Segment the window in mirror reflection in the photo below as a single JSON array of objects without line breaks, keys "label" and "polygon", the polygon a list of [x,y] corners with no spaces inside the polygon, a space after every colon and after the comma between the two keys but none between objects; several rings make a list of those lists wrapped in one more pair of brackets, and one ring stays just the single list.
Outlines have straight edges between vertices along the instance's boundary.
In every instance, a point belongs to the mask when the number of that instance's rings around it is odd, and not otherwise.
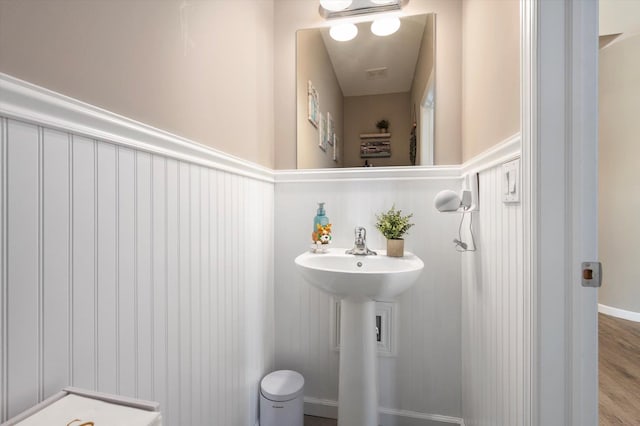
[{"label": "window in mirror reflection", "polygon": [[[297,32],[297,166],[302,169],[315,168],[375,166],[403,166],[432,164],[435,104],[434,82],[435,78],[435,14],[402,16],[400,26],[394,33],[384,37],[372,34],[372,22],[357,23],[357,35],[349,41],[335,41],[329,34],[330,28],[305,29]],[[308,82],[312,82],[318,94],[319,114],[324,117],[331,115],[335,137],[340,142],[335,162],[332,150],[322,151],[318,146],[319,130],[308,121]],[[361,142],[381,131],[376,128],[376,123],[383,119],[389,122],[387,131],[391,155],[377,158],[362,157]]]}]

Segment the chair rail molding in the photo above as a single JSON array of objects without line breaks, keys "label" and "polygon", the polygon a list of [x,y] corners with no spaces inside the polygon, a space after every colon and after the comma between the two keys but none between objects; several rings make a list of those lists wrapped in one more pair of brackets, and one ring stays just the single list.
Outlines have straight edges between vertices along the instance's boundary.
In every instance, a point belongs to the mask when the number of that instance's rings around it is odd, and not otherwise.
[{"label": "chair rail molding", "polygon": [[161,155],[271,183],[274,181],[272,170],[212,148],[72,98],[24,81],[0,72],[0,115],[15,119],[96,139],[107,141],[138,150]]},{"label": "chair rail molding", "polygon": [[498,165],[512,160],[521,156],[521,133],[516,133],[483,152],[470,159],[461,165],[461,174],[467,175],[484,171]]},{"label": "chair rail molding", "polygon": [[326,169],[274,170],[275,183],[306,183],[329,182],[337,182],[348,181],[352,182],[365,181],[369,182],[378,180],[391,181],[414,180],[456,179],[461,177],[461,165],[452,165],[450,166],[417,166],[395,167],[373,167],[369,168],[361,167],[356,168]]}]

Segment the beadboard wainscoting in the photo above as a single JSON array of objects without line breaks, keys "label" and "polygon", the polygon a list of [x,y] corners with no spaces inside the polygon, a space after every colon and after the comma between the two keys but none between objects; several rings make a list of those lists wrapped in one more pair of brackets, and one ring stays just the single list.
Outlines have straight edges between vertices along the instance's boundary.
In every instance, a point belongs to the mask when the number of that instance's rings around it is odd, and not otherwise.
[{"label": "beadboard wainscoting", "polygon": [[218,424],[254,426],[257,420],[259,379],[273,367],[273,183],[136,148],[83,135],[13,118],[1,118],[1,305],[1,421],[8,419],[67,385],[159,401],[166,425]]},{"label": "beadboard wainscoting", "polygon": [[524,401],[524,358],[525,296],[523,288],[523,232],[521,204],[503,204],[503,188],[502,163],[520,156],[520,137],[516,136],[505,143],[498,145],[462,168],[469,173],[479,173],[479,188],[480,210],[474,213],[474,230],[479,251],[462,254],[462,390],[464,421],[467,426],[516,426],[525,424]]},{"label": "beadboard wainscoting", "polygon": [[389,209],[392,205],[406,213],[412,212],[414,225],[405,240],[405,249],[415,253],[425,261],[425,268],[417,283],[398,298],[397,357],[379,357],[380,408],[382,424],[440,425],[461,423],[461,278],[460,257],[451,242],[458,232],[459,215],[438,213],[432,201],[441,189],[459,190],[462,183],[459,166],[409,169],[392,169],[376,168],[356,170],[300,171],[276,172],[275,227],[277,236],[287,236],[276,240],[275,277],[276,367],[296,369],[305,376],[306,413],[335,416],[338,396],[338,375],[339,353],[332,350],[330,327],[331,298],[303,281],[294,266],[294,258],[309,248],[317,202],[326,202],[326,211],[332,225],[333,247],[352,247],[354,242],[354,226],[361,225],[366,228],[368,246],[373,249],[385,249],[385,240],[375,227],[375,214]]},{"label": "beadboard wainscoting", "polygon": [[[502,163],[519,156],[520,141],[517,135],[461,166],[335,170],[273,171],[1,74],[0,78],[0,421],[4,421],[67,385],[159,401],[166,425],[256,426],[258,419],[258,385],[263,375],[275,368],[296,369],[305,376],[305,411],[335,417],[337,410],[339,353],[331,348],[331,297],[301,281],[292,260],[309,247],[316,202],[324,201],[333,227],[333,247],[352,247],[354,226],[366,226],[370,248],[384,248],[385,241],[375,228],[375,214],[393,206],[415,215],[405,246],[424,260],[425,268],[417,283],[397,300],[397,355],[379,357],[380,419],[383,425],[423,426],[464,425],[524,425],[525,382],[522,206],[502,203]],[[434,196],[442,189],[459,190],[479,173],[479,211],[473,214],[478,252],[457,253],[451,241],[457,237],[460,215],[438,213],[433,206]]]}]

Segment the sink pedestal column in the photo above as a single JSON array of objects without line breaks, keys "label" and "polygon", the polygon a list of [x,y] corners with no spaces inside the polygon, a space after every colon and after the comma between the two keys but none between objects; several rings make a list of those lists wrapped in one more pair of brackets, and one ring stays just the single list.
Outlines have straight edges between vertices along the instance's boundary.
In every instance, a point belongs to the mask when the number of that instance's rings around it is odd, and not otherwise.
[{"label": "sink pedestal column", "polygon": [[378,393],[377,348],[375,334],[375,302],[369,299],[346,299],[341,300],[340,328],[339,400],[338,415],[338,426],[378,426]]}]

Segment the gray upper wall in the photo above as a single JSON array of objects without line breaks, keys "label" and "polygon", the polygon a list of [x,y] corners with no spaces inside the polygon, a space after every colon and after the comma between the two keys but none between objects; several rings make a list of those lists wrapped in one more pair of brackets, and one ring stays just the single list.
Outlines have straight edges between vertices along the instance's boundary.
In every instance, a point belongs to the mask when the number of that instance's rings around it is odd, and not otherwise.
[{"label": "gray upper wall", "polygon": [[22,0],[18,1],[0,1],[0,72],[5,73],[158,128],[268,167],[274,166],[273,133],[273,0],[191,1],[182,9],[183,0],[100,0],[84,1],[62,0]]},{"label": "gray upper wall", "polygon": [[[297,108],[307,112],[308,106],[308,82],[312,82],[315,89],[320,95],[322,108],[321,112],[326,120],[327,112],[331,114],[339,144],[340,151],[343,151],[344,140],[343,125],[344,109],[343,94],[321,35],[318,30],[299,32],[297,51],[300,66],[297,75]],[[307,119],[308,113],[297,114],[297,135],[300,139],[297,144],[297,164],[304,169],[341,167],[343,155],[338,156],[339,161],[333,161],[333,146],[326,146],[326,150],[319,149],[319,130]]]},{"label": "gray upper wall", "polygon": [[520,124],[520,14],[518,1],[491,0],[463,0],[462,15],[463,40],[462,79],[462,161],[467,161],[519,132]]},{"label": "gray upper wall", "polygon": [[[181,10],[182,0],[94,0],[90,2],[67,0],[0,1],[0,71],[30,82],[267,167],[282,169],[296,168],[295,31],[301,28],[317,27],[323,24],[314,1],[284,0],[228,0],[191,2]],[[435,164],[459,164],[519,131],[519,53],[513,47],[518,45],[518,2],[493,0],[412,0],[404,10],[408,14],[435,12],[437,16]],[[463,41],[475,41],[473,49],[463,49]]]},{"label": "gray upper wall", "polygon": [[603,285],[599,292],[599,303],[624,310],[640,313],[640,270],[637,266],[637,251],[635,245],[640,235],[640,225],[637,219],[640,208],[640,181],[635,173],[640,152],[638,137],[640,133],[640,122],[637,117],[640,106],[640,35],[636,35],[614,43],[600,51],[599,62],[599,231],[599,256],[604,265]]}]

